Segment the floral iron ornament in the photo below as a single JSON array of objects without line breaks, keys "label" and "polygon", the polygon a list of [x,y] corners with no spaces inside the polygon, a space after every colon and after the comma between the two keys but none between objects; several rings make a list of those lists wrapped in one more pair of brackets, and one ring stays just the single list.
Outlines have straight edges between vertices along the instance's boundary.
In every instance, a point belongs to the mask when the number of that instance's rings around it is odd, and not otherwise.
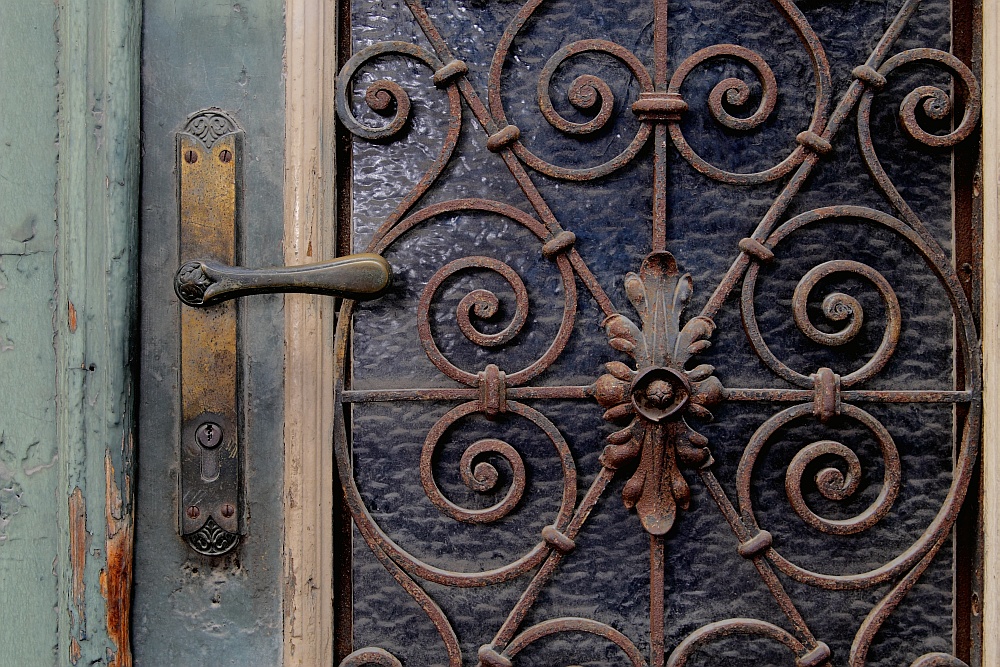
[{"label": "floral iron ornament", "polygon": [[611,435],[602,462],[612,468],[639,456],[638,468],[624,487],[623,500],[628,508],[635,508],[645,530],[652,535],[665,535],[673,527],[678,508],[686,510],[690,499],[690,489],[679,467],[695,468],[712,464],[707,438],[693,429],[686,421],[686,416],[709,420],[713,417],[707,407],[722,401],[723,388],[711,365],[702,364],[688,371],[685,366],[691,358],[711,345],[709,339],[715,328],[713,320],[702,316],[694,317],[681,328],[680,319],[693,291],[691,274],[680,275],[674,258],[669,252],[659,251],[646,256],[638,275],[630,272],[625,279],[626,293],[642,321],[642,329],[622,314],[613,314],[603,323],[612,347],[628,354],[635,361],[636,370],[617,360],[605,365],[609,373],[600,377],[592,388],[594,398],[606,409],[604,419],[614,422],[631,416],[629,425]]}]

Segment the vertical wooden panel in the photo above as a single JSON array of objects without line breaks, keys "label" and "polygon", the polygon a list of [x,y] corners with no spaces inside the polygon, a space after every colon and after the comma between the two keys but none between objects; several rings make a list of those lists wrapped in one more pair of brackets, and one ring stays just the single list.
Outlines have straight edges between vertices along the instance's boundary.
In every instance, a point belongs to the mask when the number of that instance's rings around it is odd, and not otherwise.
[{"label": "vertical wooden panel", "polygon": [[[332,574],[333,459],[332,448],[333,303],[331,298],[290,293],[286,298],[285,489],[285,664],[309,667],[333,664]],[[336,74],[335,3],[328,0],[288,0],[286,7],[286,65],[285,262],[290,265],[321,261],[335,255],[333,80]]]},{"label": "vertical wooden panel", "polygon": [[1000,227],[1000,170],[998,166],[1000,155],[1000,51],[997,41],[1000,37],[1000,9],[995,2],[985,2],[983,9],[983,39],[984,47],[983,70],[984,108],[983,117],[983,190],[984,218],[983,299],[982,335],[984,359],[984,424],[983,453],[985,564],[983,615],[983,665],[1000,665],[1000,580]]},{"label": "vertical wooden panel", "polygon": [[0,200],[4,205],[0,218],[0,407],[0,587],[3,591],[0,615],[5,657],[27,664],[32,657],[36,664],[52,664],[57,621],[57,582],[51,570],[58,553],[57,515],[65,511],[65,503],[55,504],[59,472],[54,422],[55,362],[51,340],[54,279],[53,258],[56,243],[55,206],[57,130],[56,6],[52,3],[17,0],[0,4],[0,86]]},{"label": "vertical wooden panel", "polygon": [[64,0],[59,3],[59,110],[57,210],[58,240],[56,256],[54,331],[57,435],[60,476],[60,554],[56,567],[60,586],[58,664],[89,664],[98,661],[119,665],[131,664],[128,628],[132,551],[132,485],[133,473],[131,335],[135,309],[134,297],[138,168],[138,103],[140,6],[126,0]]}]

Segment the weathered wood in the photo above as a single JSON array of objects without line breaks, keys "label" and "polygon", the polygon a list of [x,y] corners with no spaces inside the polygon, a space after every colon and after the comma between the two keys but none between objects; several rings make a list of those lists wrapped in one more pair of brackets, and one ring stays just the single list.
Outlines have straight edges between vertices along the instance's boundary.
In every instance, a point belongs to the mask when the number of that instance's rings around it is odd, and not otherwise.
[{"label": "weathered wood", "polygon": [[984,598],[982,607],[983,619],[983,666],[1000,664],[1000,579],[1000,225],[1000,111],[1000,7],[994,2],[984,2],[983,9],[983,204],[984,233],[982,337],[984,366],[984,435],[983,439],[984,521]]},{"label": "weathered wood", "polygon": [[3,413],[0,434],[0,573],[4,592],[0,623],[4,630],[3,660],[12,664],[131,664],[128,629],[132,535],[130,481],[132,477],[130,335],[132,322],[138,171],[138,64],[139,6],[125,0],[37,2],[19,1],[0,5],[0,62],[4,63],[3,93],[0,97],[0,200],[5,203],[0,225],[0,390]]},{"label": "weathered wood", "polygon": [[173,291],[173,274],[178,265],[175,134],[191,114],[215,106],[228,112],[244,131],[242,206],[238,224],[237,262],[248,267],[283,265],[282,241],[284,153],[284,3],[267,0],[209,3],[199,0],[146,0],[144,4],[143,52],[143,176],[141,215],[141,343],[139,355],[139,485],[137,501],[133,642],[137,665],[188,664],[281,665],[283,648],[282,565],[283,441],[282,437],[284,312],[282,295],[261,295],[238,300],[240,346],[239,418],[243,425],[246,533],[235,552],[222,558],[201,557],[177,535],[180,385],[177,365],[180,305]]},{"label": "weathered wood", "polygon": [[[309,667],[333,665],[333,575],[332,571],[334,463],[331,444],[333,435],[333,299],[301,294],[285,296],[285,495],[285,620],[284,665]],[[287,68],[285,154],[285,262],[289,265],[311,263],[335,256],[333,91],[336,72],[336,18],[333,6],[324,0],[287,0],[286,5],[286,64]]]},{"label": "weathered wood", "polygon": [[58,239],[53,321],[55,354],[56,424],[59,453],[59,495],[66,504],[61,510],[59,572],[61,613],[58,652],[59,664],[131,664],[128,627],[132,552],[132,495],[133,465],[131,336],[135,310],[138,143],[139,46],[140,8],[127,0],[63,0],[59,4],[59,145],[57,199]]}]

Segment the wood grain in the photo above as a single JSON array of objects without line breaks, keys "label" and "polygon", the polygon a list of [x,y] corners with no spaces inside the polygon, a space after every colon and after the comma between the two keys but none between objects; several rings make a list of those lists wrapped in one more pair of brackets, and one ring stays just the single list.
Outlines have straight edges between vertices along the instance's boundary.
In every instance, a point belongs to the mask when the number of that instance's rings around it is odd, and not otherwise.
[{"label": "wood grain", "polygon": [[[58,496],[69,499],[59,521],[60,556],[56,564],[60,589],[60,621],[57,664],[131,663],[126,606],[108,600],[107,579],[116,581],[116,599],[128,596],[131,580],[131,544],[122,544],[120,535],[130,536],[134,508],[130,491],[133,471],[131,338],[135,313],[139,143],[139,48],[141,7],[127,0],[63,0],[58,3],[59,77],[57,220],[53,332],[56,399],[55,419],[60,473]],[[85,552],[78,553],[77,512],[82,511],[87,540]],[[108,524],[109,490],[115,494],[114,526]]]},{"label": "wood grain", "polygon": [[[333,299],[299,293],[285,296],[285,495],[285,558],[284,662],[285,666],[322,667],[332,664],[334,631],[332,614],[333,502],[333,356]],[[286,66],[285,262],[289,265],[312,263],[335,256],[333,80],[336,74],[334,4],[320,0],[288,0],[286,4]]]}]

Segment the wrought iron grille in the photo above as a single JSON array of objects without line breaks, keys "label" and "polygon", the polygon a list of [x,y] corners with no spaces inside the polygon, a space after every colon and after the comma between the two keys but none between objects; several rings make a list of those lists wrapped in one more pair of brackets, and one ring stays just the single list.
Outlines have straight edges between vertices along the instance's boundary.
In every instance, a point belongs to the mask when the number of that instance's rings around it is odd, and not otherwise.
[{"label": "wrought iron grille", "polygon": [[393,289],[378,302],[342,304],[337,332],[336,459],[354,529],[353,612],[341,614],[341,632],[359,645],[340,665],[463,664],[800,665],[965,665],[954,653],[954,523],[973,476],[980,420],[980,359],[972,311],[952,263],[952,152],[977,129],[980,89],[970,68],[950,53],[951,9],[946,0],[906,0],[902,3],[687,0],[478,2],[356,1],[350,6],[352,54],[337,77],[336,110],[352,141],[352,249],[383,253],[395,270]]}]

